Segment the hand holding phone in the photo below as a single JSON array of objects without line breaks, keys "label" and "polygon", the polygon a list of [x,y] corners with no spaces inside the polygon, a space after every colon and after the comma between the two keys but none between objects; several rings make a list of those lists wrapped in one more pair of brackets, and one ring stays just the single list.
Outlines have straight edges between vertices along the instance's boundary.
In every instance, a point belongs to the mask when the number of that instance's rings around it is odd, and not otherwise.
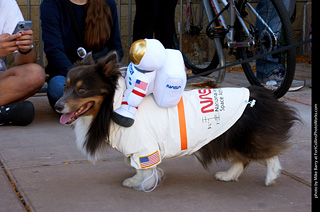
[{"label": "hand holding phone", "polygon": [[33,33],[31,29],[32,25],[32,21],[19,21],[16,26],[15,30],[13,31],[13,35],[20,33],[21,36],[16,39],[16,44],[18,47],[20,53],[22,54],[26,54],[30,52],[32,50],[33,46]]},{"label": "hand holding phone", "polygon": [[[18,50],[18,46],[17,46],[15,41],[12,40],[18,37],[18,35],[11,35],[7,33],[0,35],[0,58],[5,57],[9,55],[15,51]],[[20,34],[19,36],[21,36]]]},{"label": "hand holding phone", "polygon": [[20,32],[30,30],[32,26],[32,21],[19,21],[16,26],[12,34],[12,35]]}]

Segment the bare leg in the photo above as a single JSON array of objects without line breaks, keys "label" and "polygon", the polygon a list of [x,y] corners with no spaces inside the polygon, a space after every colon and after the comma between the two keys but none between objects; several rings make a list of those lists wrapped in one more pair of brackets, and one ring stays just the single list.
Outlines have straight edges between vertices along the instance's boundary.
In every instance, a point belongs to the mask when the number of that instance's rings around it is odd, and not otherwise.
[{"label": "bare leg", "polygon": [[5,105],[16,101],[20,101],[24,100],[33,95],[42,87],[45,81],[45,73],[42,67],[35,63],[26,64],[14,67],[0,74],[0,105]]}]

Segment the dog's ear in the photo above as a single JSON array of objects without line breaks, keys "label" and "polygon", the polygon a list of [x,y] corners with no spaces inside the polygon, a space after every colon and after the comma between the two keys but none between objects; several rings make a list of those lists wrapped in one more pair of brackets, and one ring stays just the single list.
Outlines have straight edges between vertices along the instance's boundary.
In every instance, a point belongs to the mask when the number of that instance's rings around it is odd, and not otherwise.
[{"label": "dog's ear", "polygon": [[91,65],[95,63],[92,56],[92,52],[90,52],[81,60],[81,64],[84,65]]},{"label": "dog's ear", "polygon": [[107,78],[110,78],[115,80],[116,82],[118,78],[120,73],[119,68],[120,66],[118,60],[118,55],[116,51],[112,51],[108,53],[107,56],[103,57],[104,58],[99,59],[96,65],[98,69],[102,69],[102,71]]},{"label": "dog's ear", "polygon": [[92,52],[89,52],[83,59],[76,62],[75,61],[74,67],[84,65],[91,65],[95,64],[95,63],[92,56]]}]

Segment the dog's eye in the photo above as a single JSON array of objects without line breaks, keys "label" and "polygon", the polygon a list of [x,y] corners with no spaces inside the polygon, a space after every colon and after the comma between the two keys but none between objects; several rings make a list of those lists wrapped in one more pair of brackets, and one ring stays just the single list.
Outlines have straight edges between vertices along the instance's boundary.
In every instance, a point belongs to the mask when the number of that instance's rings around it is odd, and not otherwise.
[{"label": "dog's eye", "polygon": [[84,94],[85,93],[85,89],[83,88],[79,88],[78,92],[81,94]]}]

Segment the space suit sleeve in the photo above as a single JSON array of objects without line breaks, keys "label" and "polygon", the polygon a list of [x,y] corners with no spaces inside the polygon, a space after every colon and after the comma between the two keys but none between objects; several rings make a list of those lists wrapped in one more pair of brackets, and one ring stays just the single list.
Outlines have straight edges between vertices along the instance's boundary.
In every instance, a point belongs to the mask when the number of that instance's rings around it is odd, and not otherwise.
[{"label": "space suit sleeve", "polygon": [[152,86],[154,79],[156,75],[155,71],[151,72],[142,73],[136,70],[131,63],[128,68],[126,82],[127,80],[127,89],[131,92],[128,92],[127,101],[130,106],[137,107],[139,106],[144,97],[152,92],[153,91],[149,89],[154,86]]}]

